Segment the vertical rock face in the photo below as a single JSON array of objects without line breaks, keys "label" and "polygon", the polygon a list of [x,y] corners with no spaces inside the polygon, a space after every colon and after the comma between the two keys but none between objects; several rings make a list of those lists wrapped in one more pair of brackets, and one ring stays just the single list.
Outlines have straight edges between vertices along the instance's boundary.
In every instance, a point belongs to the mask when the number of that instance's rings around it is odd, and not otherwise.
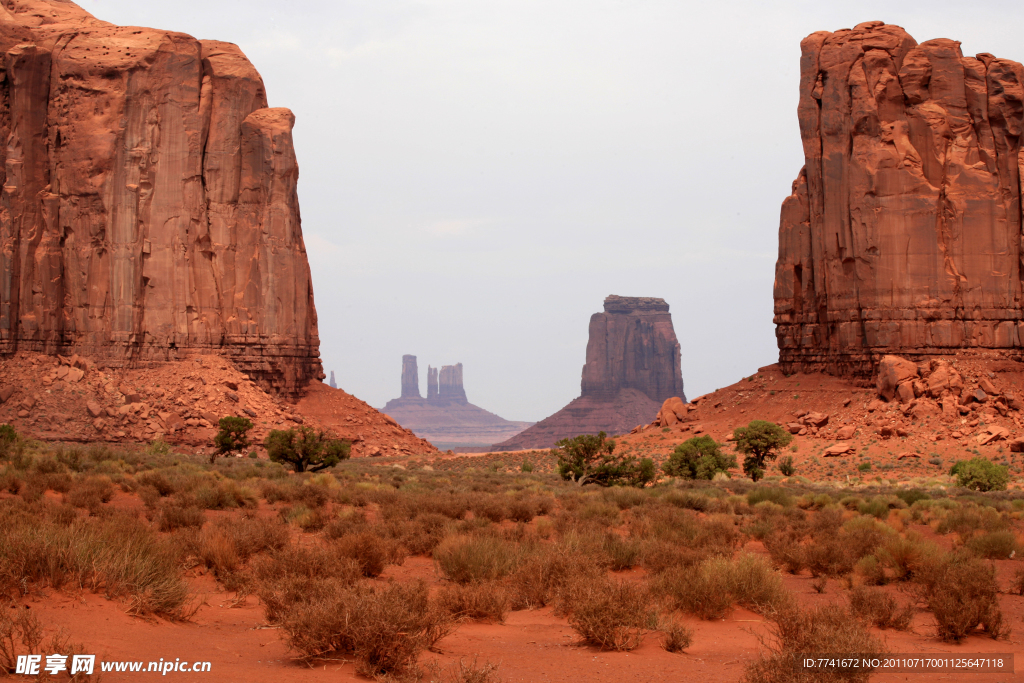
[{"label": "vertical rock face", "polygon": [[418,381],[418,374],[417,359],[415,355],[404,355],[403,359],[401,383],[401,398],[421,398]]},{"label": "vertical rock face", "polygon": [[950,354],[961,348],[1000,349],[1019,356],[1022,338],[1021,263],[1021,135],[1024,122],[1024,68],[1018,63],[984,54],[964,58],[958,42],[942,38],[919,44],[900,27],[870,21],[850,30],[814,33],[802,42],[799,118],[806,162],[783,205],[774,295],[780,362],[784,371],[813,370],[867,375],[884,353],[914,356]]},{"label": "vertical rock face", "polygon": [[465,391],[463,385],[463,367],[461,363],[451,366],[441,366],[439,378],[439,392],[437,400],[446,403],[468,403]]},{"label": "vertical rock face", "polygon": [[433,402],[438,398],[438,370],[428,365],[427,396],[427,400]]},{"label": "vertical rock face", "polygon": [[311,379],[322,379],[316,316],[296,194],[298,171],[291,135],[295,117],[286,109],[269,109],[261,77],[236,46],[153,29],[111,26],[68,2],[27,0],[0,9],[0,43],[7,73],[0,84],[0,319],[0,356],[21,351],[79,353],[119,367],[180,358],[192,351],[221,351],[264,387],[294,394]]},{"label": "vertical rock face", "polygon": [[337,384],[336,384],[334,371],[331,371],[330,374],[329,386],[336,389],[337,388]]},{"label": "vertical rock face", "polygon": [[668,305],[663,299],[646,297],[623,297],[611,295],[604,301],[604,312],[591,316],[585,366],[582,373],[581,396],[559,411],[512,438],[494,446],[494,450],[508,451],[532,448],[549,448],[561,439],[582,434],[595,434],[602,430],[612,435],[628,432],[637,425],[652,422],[665,400],[676,396],[682,403],[686,401],[681,373],[681,351],[673,327]]},{"label": "vertical rock face", "polygon": [[611,295],[604,301],[604,312],[593,314],[590,322],[586,361],[582,374],[581,395],[602,398],[614,397],[622,388],[637,389],[659,403],[670,397],[681,397],[685,401],[681,371],[680,346],[675,335],[668,304],[663,299],[644,297],[623,297]]}]

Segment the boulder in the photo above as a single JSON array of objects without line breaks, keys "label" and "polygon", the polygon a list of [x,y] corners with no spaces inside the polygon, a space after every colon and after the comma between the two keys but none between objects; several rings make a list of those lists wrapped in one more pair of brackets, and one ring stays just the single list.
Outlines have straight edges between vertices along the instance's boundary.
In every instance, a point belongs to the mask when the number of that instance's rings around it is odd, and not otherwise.
[{"label": "boulder", "polygon": [[850,444],[846,443],[837,443],[831,446],[830,446],[824,450],[823,455],[825,457],[835,457],[853,454],[854,450]]},{"label": "boulder", "polygon": [[1024,452],[1024,438],[1020,437],[1016,437],[1009,440],[1008,443],[1008,447],[1011,452]]},{"label": "boulder", "polygon": [[907,404],[914,400],[917,395],[914,389],[914,384],[920,384],[917,381],[913,382],[907,381],[898,385],[896,391],[896,396],[900,403]]},{"label": "boulder", "polygon": [[663,403],[655,420],[655,424],[662,427],[675,425],[683,420],[687,413],[686,404],[678,397],[670,397]]},{"label": "boulder", "polygon": [[[899,385],[918,378],[918,370],[916,364],[902,357],[892,355],[888,355],[883,357],[879,363],[876,379],[877,394],[886,401],[890,401],[895,397]],[[912,399],[913,390],[911,385],[908,389]]]},{"label": "boulder", "polygon": [[836,438],[844,441],[853,438],[856,432],[856,427],[852,425],[847,425],[840,428],[836,433]]},{"label": "boulder", "polygon": [[979,382],[979,388],[985,393],[990,396],[996,396],[1000,394],[992,382],[987,378],[982,378]]},{"label": "boulder", "polygon": [[933,398],[937,398],[947,392],[959,395],[963,386],[963,382],[961,376],[945,362],[934,366],[935,368],[931,374],[925,380],[928,394]]},{"label": "boulder", "polygon": [[980,431],[976,437],[977,442],[981,445],[986,445],[992,442],[1009,438],[1010,432],[1007,428],[996,425],[990,425]]},{"label": "boulder", "polygon": [[86,405],[88,414],[93,418],[98,418],[105,412],[100,404],[95,401],[89,400]]},{"label": "boulder", "polygon": [[829,421],[829,416],[825,414],[817,412],[811,412],[804,415],[802,419],[803,424],[817,428],[825,427]]},{"label": "boulder", "polygon": [[13,395],[15,391],[13,386],[4,386],[0,388],[0,405],[6,403]]},{"label": "boulder", "polygon": [[790,433],[795,435],[800,433],[804,429],[804,425],[798,422],[792,422],[787,424],[787,429]]},{"label": "boulder", "polygon": [[910,406],[908,412],[916,418],[921,418],[933,416],[938,416],[942,414],[942,410],[936,402],[928,398],[923,397],[915,400]]}]

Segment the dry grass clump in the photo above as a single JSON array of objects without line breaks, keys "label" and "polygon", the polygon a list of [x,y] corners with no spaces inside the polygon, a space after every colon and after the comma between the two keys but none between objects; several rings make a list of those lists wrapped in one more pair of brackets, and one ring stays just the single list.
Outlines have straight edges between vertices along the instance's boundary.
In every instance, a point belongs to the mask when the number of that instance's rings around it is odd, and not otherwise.
[{"label": "dry grass clump", "polygon": [[490,535],[448,537],[436,547],[433,553],[434,560],[446,577],[459,583],[494,580],[509,575],[518,567],[522,559],[522,551],[518,544]]},{"label": "dry grass clump", "polygon": [[292,648],[306,658],[314,658],[335,652],[355,655],[359,673],[371,677],[401,674],[413,668],[419,654],[451,631],[452,622],[446,614],[431,603],[427,586],[422,580],[407,584],[392,584],[382,587],[372,587],[364,583],[347,586],[338,581],[319,580],[310,591],[280,614],[279,622]]},{"label": "dry grass clump", "polygon": [[967,541],[966,546],[972,553],[981,558],[988,559],[1009,559],[1020,549],[1016,534],[1008,530],[1004,531],[994,531],[977,535]]},{"label": "dry grass clump", "polygon": [[679,568],[665,572],[656,583],[656,589],[670,599],[674,607],[708,620],[722,618],[736,602],[758,613],[769,615],[788,607],[793,598],[783,586],[781,578],[766,561],[759,557],[743,553],[735,559],[719,557],[710,558],[694,568]]},{"label": "dry grass clump", "polygon": [[435,660],[430,668],[429,683],[501,683],[502,679],[497,674],[499,666],[490,662],[486,662],[481,666],[475,658],[472,662],[468,663],[461,659],[446,669],[440,667]]},{"label": "dry grass clump", "polygon": [[453,584],[442,587],[437,593],[436,600],[439,608],[457,619],[470,619],[503,623],[511,605],[511,596],[505,584],[494,581],[486,581],[463,584]]},{"label": "dry grass clump", "polygon": [[714,515],[702,520],[693,511],[662,505],[648,505],[633,509],[633,514],[629,527],[631,537],[641,541],[640,563],[651,573],[658,574],[676,567],[696,565],[712,556],[731,556],[742,538],[736,527],[732,517],[725,515]]},{"label": "dry grass clump", "polygon": [[38,503],[30,505],[16,500],[0,501],[0,555],[4,560],[0,565],[0,590],[26,592],[32,583],[45,583],[58,590],[65,585],[80,586],[103,592],[112,598],[128,598],[131,612],[141,614],[156,613],[175,618],[188,617],[190,593],[180,574],[175,550],[170,543],[160,538],[146,525],[132,516],[115,512],[100,518],[81,519],[67,512],[73,508]]},{"label": "dry grass clump", "polygon": [[603,649],[621,651],[634,649],[640,645],[644,636],[656,621],[656,613],[653,607],[653,597],[645,585],[623,581],[606,580],[588,582],[575,591],[571,598],[568,620],[570,625],[582,638],[584,642],[595,645]]},{"label": "dry grass clump", "polygon": [[578,587],[604,578],[606,569],[599,558],[576,546],[561,542],[557,544],[543,544],[526,550],[522,560],[510,579],[514,609],[542,607],[560,601],[565,603]]},{"label": "dry grass clump", "polygon": [[672,620],[666,624],[664,624],[660,627],[664,634],[662,641],[662,647],[667,651],[673,653],[683,652],[692,645],[693,632],[690,628],[676,620]]},{"label": "dry grass clump", "polygon": [[224,579],[241,564],[257,553],[284,548],[288,541],[288,531],[285,525],[275,520],[249,515],[233,519],[221,518],[197,534],[184,534],[177,537],[185,556],[194,558],[200,563],[213,570],[218,577]]},{"label": "dry grass clump", "polygon": [[38,619],[32,612],[25,610],[20,610],[13,612],[5,607],[0,610],[0,672],[8,675],[15,673],[18,654],[39,653],[43,638],[42,626]]},{"label": "dry grass clump", "polygon": [[915,611],[914,605],[909,603],[901,606],[893,596],[880,589],[860,586],[853,589],[850,593],[849,598],[851,611],[857,616],[882,629],[908,630]]},{"label": "dry grass clump", "polygon": [[110,480],[105,477],[88,477],[77,479],[75,483],[65,494],[65,501],[75,507],[89,510],[90,514],[97,514],[102,504],[110,502],[114,494],[114,488]]},{"label": "dry grass clump", "polygon": [[183,506],[174,501],[168,501],[161,505],[155,521],[159,530],[165,532],[174,531],[178,529],[199,529],[205,524],[206,520],[205,512],[197,506]]},{"label": "dry grass clump", "polygon": [[341,555],[348,557],[358,562],[362,575],[366,577],[376,577],[380,575],[388,564],[402,564],[405,556],[404,550],[399,544],[392,540],[382,536],[371,529],[347,534],[337,540],[336,545]]},{"label": "dry grass clump", "polygon": [[981,507],[971,504],[963,504],[958,507],[948,510],[936,527],[936,531],[941,534],[956,533],[964,543],[979,532],[985,532],[1002,531],[1008,529],[1009,523],[1005,515],[991,507]]},{"label": "dry grass clump", "polygon": [[283,507],[279,510],[279,516],[284,520],[291,523],[306,532],[314,532],[323,529],[327,523],[327,518],[323,511],[319,508],[311,508],[304,503],[299,503],[295,505]]},{"label": "dry grass clump", "polygon": [[993,638],[1007,637],[1010,631],[1004,624],[997,597],[998,589],[993,565],[961,553],[953,553],[941,558],[922,575],[921,579],[926,600],[936,619],[938,636],[946,641],[958,641],[972,633],[980,626]]},{"label": "dry grass clump", "polygon": [[791,608],[778,613],[772,620],[771,635],[762,642],[764,649],[757,660],[747,666],[742,679],[743,683],[841,683],[867,683],[871,672],[862,668],[842,671],[810,671],[802,669],[802,659],[796,655],[806,653],[882,655],[885,651],[881,641],[869,633],[863,623],[842,606],[832,604],[805,610]]}]

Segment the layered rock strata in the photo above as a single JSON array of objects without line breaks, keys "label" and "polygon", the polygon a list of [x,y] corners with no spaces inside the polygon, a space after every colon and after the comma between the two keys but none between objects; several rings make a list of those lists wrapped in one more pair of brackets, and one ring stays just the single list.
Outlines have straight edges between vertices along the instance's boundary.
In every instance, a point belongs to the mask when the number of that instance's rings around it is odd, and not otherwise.
[{"label": "layered rock strata", "polygon": [[114,26],[98,20],[71,3],[57,0],[27,0],[0,7],[0,45],[6,70],[0,84],[0,312],[0,356],[20,352],[79,354],[113,367],[130,367],[212,352],[223,353],[265,388],[292,395],[313,379],[322,379],[316,316],[296,193],[298,171],[291,134],[295,118],[288,109],[268,108],[262,79],[236,45],[148,28]]},{"label": "layered rock strata", "polygon": [[919,44],[900,27],[869,21],[850,30],[814,33],[803,40],[798,115],[806,162],[782,208],[774,297],[780,364],[785,372],[817,370],[869,375],[885,353],[917,357],[953,354],[958,348],[999,349],[1019,357],[1022,339],[1021,262],[1021,135],[1024,122],[1024,66],[985,53],[965,58],[957,41],[939,38]]},{"label": "layered rock strata", "polygon": [[511,439],[495,445],[493,449],[502,451],[552,447],[560,439],[586,433],[593,434],[603,431],[609,434],[624,434],[637,425],[649,423],[657,416],[664,401],[676,397],[682,404],[686,401],[681,373],[681,354],[667,303],[663,299],[646,297],[623,297],[612,295],[605,299],[604,312],[594,314],[590,321],[588,342],[581,383],[581,396],[562,409]]},{"label": "layered rock strata", "polygon": [[[387,402],[382,411],[420,437],[443,449],[486,450],[493,444],[516,435],[533,423],[509,421],[468,402],[463,384],[463,367],[461,363],[441,367],[440,371],[428,365],[428,395],[426,399],[419,396],[418,389],[415,395],[405,396],[407,371],[411,366],[415,372],[416,356],[403,356],[403,397]],[[409,378],[418,385],[418,373]]]}]

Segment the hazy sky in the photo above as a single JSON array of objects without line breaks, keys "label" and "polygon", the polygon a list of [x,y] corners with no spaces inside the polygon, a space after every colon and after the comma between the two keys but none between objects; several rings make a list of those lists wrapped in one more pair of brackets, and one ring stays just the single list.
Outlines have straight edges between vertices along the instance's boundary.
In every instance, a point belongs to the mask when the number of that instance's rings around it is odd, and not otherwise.
[{"label": "hazy sky", "polygon": [[292,0],[80,0],[94,15],[117,24],[154,26],[237,43],[262,73],[271,105],[294,110],[303,229],[313,275],[324,369],[335,371],[339,386],[378,407],[400,394],[401,355],[417,354],[424,395],[427,366],[462,362],[469,401],[511,420],[540,420],[579,395],[589,319],[608,294],[664,297],[669,303],[682,349],[683,378],[690,398],[731,383],[778,359],[771,313],[779,208],[803,162],[796,116],[800,40],[808,34],[877,19],[901,25],[920,42],[941,36],[961,40],[965,54],[984,52],[1024,61],[1024,5],[1017,2],[728,2],[701,3],[654,0]]}]

